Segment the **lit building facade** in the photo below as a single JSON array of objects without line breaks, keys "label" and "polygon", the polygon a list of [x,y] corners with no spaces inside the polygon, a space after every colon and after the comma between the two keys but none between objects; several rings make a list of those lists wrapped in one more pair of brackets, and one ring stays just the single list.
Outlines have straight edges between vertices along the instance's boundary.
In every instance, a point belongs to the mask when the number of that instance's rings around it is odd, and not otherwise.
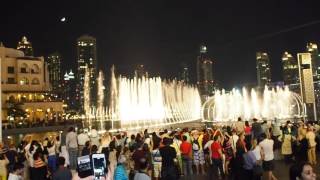
[{"label": "lit building facade", "polygon": [[311,54],[312,68],[313,73],[314,81],[316,81],[320,80],[320,61],[319,63],[320,59],[319,54],[317,46],[317,44],[313,43],[308,43],[307,46],[307,52]]},{"label": "lit building facade", "polygon": [[211,95],[214,93],[214,89],[213,70],[213,63],[212,59],[208,56],[207,51],[207,47],[203,45],[201,46],[200,47],[200,53],[198,57],[197,58],[197,83],[199,90],[200,94],[202,97],[206,97]]},{"label": "lit building facade", "polygon": [[37,57],[25,56],[22,51],[4,47],[0,47],[1,72],[2,92],[1,96],[2,98],[2,113],[3,125],[5,126],[9,124],[20,124],[27,123],[31,124],[37,122],[48,122],[57,121],[62,118],[63,110],[61,101],[57,101],[49,95],[48,91],[50,86],[48,69],[43,57]]},{"label": "lit building facade", "polygon": [[263,87],[271,83],[271,77],[270,66],[270,62],[268,54],[265,52],[257,52],[256,55],[256,61],[257,77],[258,85],[259,87]]},{"label": "lit building facade", "polygon": [[57,52],[50,54],[47,59],[48,68],[49,72],[49,81],[51,85],[51,86],[50,90],[55,93],[60,94],[61,94],[61,85],[62,81],[61,68],[61,54]]},{"label": "lit building facade", "polygon": [[90,70],[90,79],[91,105],[95,107],[96,97],[96,88],[97,66],[97,55],[96,40],[93,36],[83,35],[77,39],[77,74],[76,78],[78,79],[77,91],[80,102],[80,111],[84,111],[84,91],[83,87],[84,87],[85,72],[87,68]]},{"label": "lit building facade", "polygon": [[71,69],[68,74],[68,72],[65,73],[62,85],[63,87],[63,98],[64,102],[67,106],[66,105],[66,110],[71,111],[79,109],[79,105],[80,107],[79,101],[80,97],[76,96],[80,93],[75,92],[77,91],[77,82],[74,74]]},{"label": "lit building facade", "polygon": [[187,64],[183,63],[180,65],[179,75],[178,76],[180,81],[181,81],[187,84],[190,83],[189,72],[189,66],[188,68]]},{"label": "lit building facade", "polygon": [[18,42],[17,49],[23,51],[25,56],[33,56],[33,48],[31,42],[30,43],[24,35],[21,40],[21,41]]},{"label": "lit building facade", "polygon": [[283,74],[284,84],[288,86],[290,90],[291,90],[297,93],[300,93],[299,79],[299,75],[298,62],[296,58],[292,56],[293,55],[287,52],[284,52],[282,56]]}]

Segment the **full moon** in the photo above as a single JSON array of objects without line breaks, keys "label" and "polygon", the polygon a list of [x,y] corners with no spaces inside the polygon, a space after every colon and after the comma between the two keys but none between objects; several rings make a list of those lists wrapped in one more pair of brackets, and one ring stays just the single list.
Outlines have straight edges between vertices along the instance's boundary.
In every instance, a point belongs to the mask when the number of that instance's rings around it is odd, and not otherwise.
[{"label": "full moon", "polygon": [[66,20],[65,16],[64,18],[63,16],[60,21],[63,22],[67,21]]}]

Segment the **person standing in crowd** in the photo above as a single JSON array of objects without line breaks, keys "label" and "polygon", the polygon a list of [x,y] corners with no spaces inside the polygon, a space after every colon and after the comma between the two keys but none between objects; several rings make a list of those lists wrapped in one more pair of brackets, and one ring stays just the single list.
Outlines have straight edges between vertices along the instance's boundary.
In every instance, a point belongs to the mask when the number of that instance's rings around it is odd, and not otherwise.
[{"label": "person standing in crowd", "polygon": [[233,158],[234,155],[232,147],[232,140],[228,133],[226,132],[225,131],[224,136],[222,144],[223,152],[225,156],[224,171],[227,176],[229,173],[229,167],[230,163]]},{"label": "person standing in crowd", "polygon": [[222,156],[223,156],[221,144],[219,140],[219,136],[217,135],[215,135],[213,139],[213,143],[211,145],[211,150],[212,154],[211,155],[213,166],[217,168],[216,171],[219,174],[223,177],[224,177],[224,172],[223,167]]},{"label": "person standing in crowd", "polygon": [[261,126],[261,125],[256,118],[253,118],[252,129],[251,128],[252,136],[253,138],[258,140],[260,139],[258,139],[263,132],[263,130]]},{"label": "person standing in crowd", "polygon": [[99,139],[98,132],[93,126],[90,132],[90,135],[91,145],[96,145],[98,148],[100,144]]},{"label": "person standing in crowd", "polygon": [[18,161],[18,154],[14,145],[14,144],[11,143],[9,146],[9,149],[5,154],[8,160],[9,160],[8,169],[10,172],[13,168],[15,163],[16,164]]},{"label": "person standing in crowd", "polygon": [[182,171],[179,173],[183,173],[182,170],[183,172],[182,167],[182,160],[180,147],[182,143],[182,140],[181,142],[180,137],[178,133],[176,132],[174,132],[172,133],[173,143],[170,145],[175,148],[177,155],[176,159],[177,159],[179,167],[179,169]]},{"label": "person standing in crowd", "polygon": [[316,153],[316,146],[317,144],[315,140],[316,136],[314,132],[313,127],[311,124],[308,124],[308,130],[307,128],[306,138],[308,142],[308,161],[311,165],[315,165],[317,164]]},{"label": "person standing in crowd", "polygon": [[82,149],[81,156],[90,155],[91,146],[90,141],[86,141],[84,148]]},{"label": "person standing in crowd", "polygon": [[59,157],[58,160],[58,168],[56,172],[55,172],[53,176],[53,180],[68,180],[72,179],[72,174],[70,170],[66,167],[64,166],[65,164],[65,158],[63,157]]},{"label": "person standing in crowd", "polygon": [[[140,163],[139,169],[134,176],[134,180],[151,180],[151,178],[148,174],[147,172],[148,170],[148,163],[146,159],[143,158],[138,161],[140,161],[139,165]],[[174,180],[173,178],[172,180]]]},{"label": "person standing in crowd", "polygon": [[152,157],[153,167],[153,177],[156,179],[154,180],[159,180],[160,178],[161,173],[162,159],[159,148],[160,142],[155,142],[157,143],[153,144],[153,149],[151,153]]},{"label": "person standing in crowd", "polygon": [[5,154],[6,152],[5,148],[2,148],[0,154],[0,177],[2,180],[6,180],[8,175],[8,171],[7,166],[9,164],[9,160],[7,158]]},{"label": "person standing in crowd", "polygon": [[200,174],[200,166],[201,168],[202,174],[205,174],[204,165],[205,165],[204,156],[202,145],[202,135],[199,135],[199,131],[195,130],[194,130],[192,134],[192,144],[193,158],[194,164],[196,168],[196,174]]},{"label": "person standing in crowd", "polygon": [[251,136],[252,138],[251,131],[251,126],[250,126],[248,121],[245,121],[245,126],[244,130],[245,134],[245,140],[247,147],[245,148],[250,149],[251,149]]},{"label": "person standing in crowd", "polygon": [[82,149],[84,148],[86,142],[89,141],[90,141],[90,140],[89,136],[85,133],[83,129],[81,129],[79,130],[80,134],[79,133],[77,137],[78,145],[78,150],[79,150],[78,154],[80,155],[82,153]]},{"label": "person standing in crowd", "polygon": [[250,150],[243,154],[243,173],[241,177],[245,177],[247,179],[252,180],[254,177],[254,175],[253,171],[254,167],[256,164],[256,160],[255,155],[252,150]]},{"label": "person standing in crowd", "polygon": [[118,163],[114,173],[114,180],[128,180],[128,178],[126,170],[124,164],[126,160],[125,156],[123,155],[119,155],[118,159]]},{"label": "person standing in crowd", "polygon": [[274,141],[268,138],[267,138],[266,134],[262,134],[261,137],[263,139],[259,144],[263,153],[262,152],[263,161],[262,165],[265,172],[267,172],[267,174],[268,180],[277,180],[277,178],[273,175],[274,163],[273,161],[274,157],[273,147],[274,145]]},{"label": "person standing in crowd", "polygon": [[281,150],[283,157],[284,155],[285,161],[286,163],[290,163],[292,154],[292,148],[293,136],[291,134],[291,130],[290,123],[287,122],[286,126],[284,127],[282,131],[282,135],[280,136],[280,140],[282,143]]},{"label": "person standing in crowd", "polygon": [[238,121],[236,122],[235,127],[237,132],[240,133],[244,132],[245,124],[242,120],[241,117],[238,117]]},{"label": "person standing in crowd", "polygon": [[75,170],[77,166],[77,158],[78,150],[77,135],[74,131],[74,128],[70,126],[68,134],[66,136],[66,147],[68,151],[69,155],[70,164],[70,168],[73,170]]},{"label": "person standing in crowd", "polygon": [[23,176],[24,167],[23,164],[17,163],[16,162],[13,166],[13,168],[11,172],[9,173],[8,180],[22,180],[24,179]]},{"label": "person standing in crowd", "polygon": [[187,140],[187,136],[183,135],[182,138],[183,140],[181,146],[180,144],[180,148],[182,159],[183,175],[186,176],[192,175],[193,174],[192,165],[192,145]]},{"label": "person standing in crowd", "polygon": [[164,137],[163,141],[164,147],[161,147],[160,149],[160,153],[162,157],[162,165],[161,174],[161,178],[168,180],[175,180],[179,178],[178,176],[179,173],[175,165],[174,161],[176,157],[176,152],[174,148],[169,145],[173,142],[171,142],[170,138]]},{"label": "person standing in crowd", "polygon": [[41,152],[40,154],[41,150],[37,150],[34,154],[33,156],[34,162],[34,167],[31,180],[46,180],[48,177],[48,173],[46,164],[43,159]]},{"label": "person standing in crowd", "polygon": [[56,153],[55,148],[56,150],[54,142],[48,141],[47,145],[48,157],[47,161],[48,163],[48,167],[51,174],[53,174],[56,170],[57,169],[56,166],[57,165],[56,158]]}]

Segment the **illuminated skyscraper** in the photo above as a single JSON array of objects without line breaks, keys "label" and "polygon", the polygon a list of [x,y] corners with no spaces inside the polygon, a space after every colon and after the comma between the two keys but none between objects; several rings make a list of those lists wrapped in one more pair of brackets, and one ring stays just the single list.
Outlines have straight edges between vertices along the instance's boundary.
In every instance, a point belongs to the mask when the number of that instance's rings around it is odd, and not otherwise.
[{"label": "illuminated skyscraper", "polygon": [[297,59],[292,56],[293,55],[287,52],[284,52],[282,56],[283,73],[284,83],[284,84],[289,86],[290,90],[294,90],[293,91],[298,93],[300,92],[299,81],[299,74],[298,63]]},{"label": "illuminated skyscraper", "polygon": [[84,92],[83,88],[84,84],[84,80],[86,68],[90,68],[90,86],[92,94],[91,95],[91,105],[94,106],[94,102],[96,102],[96,98],[95,94],[96,90],[97,65],[96,63],[97,61],[96,38],[87,35],[83,35],[77,39],[77,61],[78,65],[77,72],[78,85],[77,87],[79,95],[78,95],[80,102],[81,110],[83,110],[84,96]]},{"label": "illuminated skyscraper", "polygon": [[319,54],[317,46],[317,44],[313,43],[308,43],[307,46],[307,50],[311,55],[312,65],[312,69],[314,81],[316,81],[320,80],[320,61],[319,63],[320,59]]},{"label": "illuminated skyscraper", "polygon": [[29,42],[25,36],[23,36],[21,41],[18,42],[17,49],[23,51],[25,56],[33,56],[33,50],[31,42]]},{"label": "illuminated skyscraper", "polygon": [[257,77],[258,85],[259,87],[263,87],[271,83],[270,63],[270,61],[267,53],[263,52],[257,52],[256,55],[256,59]]},{"label": "illuminated skyscraper", "polygon": [[75,110],[79,108],[79,100],[78,93],[76,93],[77,89],[77,82],[75,78],[74,74],[71,69],[69,73],[65,73],[62,85],[63,87],[63,98],[64,102],[67,106],[67,110],[69,111],[71,110]]},{"label": "illuminated skyscraper", "polygon": [[56,93],[61,90],[62,77],[61,70],[61,54],[57,52],[50,54],[47,59],[49,74],[49,81],[51,85],[51,90]]},{"label": "illuminated skyscraper", "polygon": [[188,68],[187,64],[183,63],[180,65],[179,76],[179,80],[182,81],[187,84],[190,82],[189,73],[189,66]]},{"label": "illuminated skyscraper", "polygon": [[200,53],[197,59],[197,83],[199,90],[201,96],[208,96],[214,93],[214,87],[213,72],[212,67],[213,61],[208,56],[207,51],[207,47],[203,45],[201,46],[200,47]]}]

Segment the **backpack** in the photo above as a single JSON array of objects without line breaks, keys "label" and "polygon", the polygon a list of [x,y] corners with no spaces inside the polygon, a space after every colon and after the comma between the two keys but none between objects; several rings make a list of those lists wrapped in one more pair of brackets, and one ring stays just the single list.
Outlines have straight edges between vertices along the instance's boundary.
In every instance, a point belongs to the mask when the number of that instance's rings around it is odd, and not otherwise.
[{"label": "backpack", "polygon": [[198,151],[200,148],[200,147],[199,143],[197,139],[195,139],[192,144],[192,148],[194,151]]}]

